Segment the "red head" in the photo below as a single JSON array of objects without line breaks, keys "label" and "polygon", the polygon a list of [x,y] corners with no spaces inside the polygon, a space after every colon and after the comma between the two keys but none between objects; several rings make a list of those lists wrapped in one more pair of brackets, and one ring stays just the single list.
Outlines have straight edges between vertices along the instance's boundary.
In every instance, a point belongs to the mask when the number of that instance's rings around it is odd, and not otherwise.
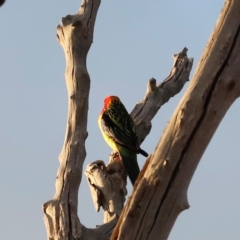
[{"label": "red head", "polygon": [[119,101],[121,100],[116,96],[109,96],[105,98],[104,101],[104,109],[108,107],[109,103],[114,100]]}]

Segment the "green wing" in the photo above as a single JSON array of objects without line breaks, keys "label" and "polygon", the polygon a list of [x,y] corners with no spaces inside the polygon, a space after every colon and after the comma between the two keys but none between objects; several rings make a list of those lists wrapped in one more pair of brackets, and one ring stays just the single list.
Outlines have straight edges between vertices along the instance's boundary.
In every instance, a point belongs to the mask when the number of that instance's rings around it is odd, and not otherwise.
[{"label": "green wing", "polygon": [[136,134],[135,126],[134,122],[122,103],[117,101],[113,101],[106,110],[105,114],[107,119],[107,123],[108,127],[107,132],[108,136],[112,137],[120,146],[126,147],[126,148],[135,152],[138,152],[139,147],[138,146],[138,138]]}]

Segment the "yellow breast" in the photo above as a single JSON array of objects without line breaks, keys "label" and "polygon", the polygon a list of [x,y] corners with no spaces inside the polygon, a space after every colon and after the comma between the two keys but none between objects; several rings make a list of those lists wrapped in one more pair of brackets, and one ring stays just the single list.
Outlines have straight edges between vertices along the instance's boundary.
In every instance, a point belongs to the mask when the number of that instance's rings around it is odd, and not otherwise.
[{"label": "yellow breast", "polygon": [[106,135],[102,129],[101,123],[102,119],[102,114],[101,114],[98,119],[98,124],[104,138],[107,143],[112,149],[114,152],[117,152],[118,150],[117,146],[114,140],[107,135]]}]

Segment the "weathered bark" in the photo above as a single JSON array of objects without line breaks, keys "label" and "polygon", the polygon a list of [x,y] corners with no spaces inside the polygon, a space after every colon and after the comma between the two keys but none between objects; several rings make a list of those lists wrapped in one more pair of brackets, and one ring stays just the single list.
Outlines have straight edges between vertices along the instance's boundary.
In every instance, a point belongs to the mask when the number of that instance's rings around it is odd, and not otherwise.
[{"label": "weathered bark", "polygon": [[[142,143],[145,138],[149,133],[151,129],[151,121],[161,106],[167,102],[170,98],[179,93],[183,86],[188,81],[193,62],[193,59],[187,57],[187,50],[185,47],[180,53],[174,55],[174,63],[169,75],[162,83],[157,86],[155,78],[150,79],[148,83],[146,94],[143,100],[138,103],[134,108],[131,115],[136,124],[136,128],[140,143]],[[125,197],[127,193],[126,184],[126,174],[116,154],[112,154],[110,157],[110,162],[106,167],[103,161],[97,161],[88,165],[85,174],[88,180],[89,185],[96,211],[98,211],[102,205],[104,212],[104,223],[110,221],[115,217],[119,217],[122,211],[124,205]]]},{"label": "weathered bark", "polygon": [[127,193],[126,184],[126,174],[124,170],[117,160],[111,164],[111,159],[108,166],[106,167],[104,161],[98,160],[88,165],[85,172],[89,185],[94,204],[96,212],[100,211],[100,207],[102,207],[104,211],[104,216],[103,223],[106,223],[112,221],[112,219],[119,217],[122,211]]},{"label": "weathered bark", "polygon": [[98,8],[100,4],[100,0],[83,0],[79,12],[75,15],[68,15],[62,19],[62,25],[57,27],[57,34],[58,40],[64,50],[66,61],[66,70],[65,74],[69,100],[68,109],[68,118],[65,139],[62,151],[59,157],[60,165],[57,175],[56,184],[56,190],[54,198],[43,205],[44,217],[45,224],[47,229],[48,239],[57,239],[61,240],[80,239],[82,236],[83,227],[80,223],[77,213],[78,203],[78,190],[82,175],[82,166],[86,155],[85,144],[85,140],[87,137],[87,124],[88,102],[90,84],[90,80],[86,66],[86,62],[87,54],[93,40],[93,30]]},{"label": "weathered bark", "polygon": [[131,117],[135,120],[136,128],[138,134],[139,142],[142,143],[147,135],[150,133],[151,127],[151,121],[154,117],[160,108],[172,97],[179,93],[183,87],[185,83],[189,80],[189,76],[192,68],[193,62],[193,58],[187,58],[187,48],[185,48],[178,54],[173,54],[174,61],[173,66],[168,77],[160,84],[156,85],[156,81],[154,78],[150,79],[148,84],[147,89],[145,96],[134,108],[131,113]]},{"label": "weathered bark", "polygon": [[[134,191],[123,210],[117,225],[110,239],[166,239],[179,213],[189,207],[187,200],[187,191],[190,181],[199,161],[211,138],[224,115],[230,106],[240,94],[240,82],[239,78],[240,72],[240,41],[239,37],[240,25],[240,0],[227,0],[216,27],[201,60],[193,80],[167,127],[155,151],[148,159],[134,187]],[[87,123],[88,97],[90,81],[86,66],[86,57],[92,42],[94,24],[100,0],[84,0],[78,14],[71,16],[66,16],[62,21],[62,26],[58,26],[58,39],[64,50],[67,64],[66,73],[66,78],[69,100],[69,111],[65,142],[59,158],[60,162],[56,183],[56,192],[53,199],[45,203],[43,207],[45,222],[49,240],[92,239],[104,240],[109,238],[114,228],[124,202],[124,186],[120,186],[118,196],[108,195],[114,200],[110,206],[102,201],[94,204],[97,210],[102,204],[108,211],[105,216],[105,224],[94,229],[87,229],[81,224],[77,215],[78,199],[78,190],[82,175],[82,167],[85,157],[85,140],[87,136]],[[146,97],[136,106],[131,114],[135,120],[141,143],[151,130],[151,120],[163,103],[167,101],[172,94],[165,90],[175,89],[168,85],[174,82],[175,69],[170,75],[171,81],[167,79],[161,85],[157,87],[154,80],[150,80]],[[112,166],[105,169],[108,174],[120,174],[120,178],[124,180],[124,174],[118,166]],[[191,60],[179,73],[186,74],[191,64]],[[104,165],[98,161],[94,166],[104,169]],[[95,193],[98,201],[98,189]],[[94,169],[88,168],[89,173]],[[107,187],[103,181],[102,186]],[[184,79],[188,78],[187,74]]]},{"label": "weathered bark", "polygon": [[135,239],[166,240],[179,213],[189,207],[187,199],[187,190],[195,170],[204,152],[219,124],[229,108],[240,94],[240,0],[227,0],[225,4],[213,33],[206,47],[195,74],[186,93],[177,108],[164,132],[162,137],[155,151],[151,157],[146,163],[132,194],[125,207],[111,238],[112,240],[119,239],[129,240]]},{"label": "weathered bark", "polygon": [[[77,198],[78,190],[82,175],[82,166],[86,155],[85,150],[85,140],[87,136],[87,122],[88,96],[90,84],[90,80],[86,66],[86,59],[88,51],[92,42],[94,24],[100,1],[83,1],[80,11],[74,16],[69,15],[62,19],[62,26],[58,26],[57,31],[58,40],[64,50],[66,61],[66,78],[69,100],[69,107],[68,121],[64,145],[61,153],[59,157],[60,165],[57,176],[56,185],[56,192],[54,198],[44,204],[43,209],[45,222],[49,239],[105,239],[109,238],[112,231],[123,208],[127,192],[126,187],[126,174],[122,167],[114,159],[118,156],[111,157],[110,163],[106,168],[104,163],[100,161],[90,164],[86,172],[93,196],[95,200],[94,204],[97,211],[102,205],[104,209],[104,223],[108,223],[101,226],[95,229],[88,229],[81,225],[80,221],[77,215]],[[171,97],[179,92],[182,88],[185,82],[188,81],[192,65],[192,59],[188,59],[186,53],[188,49],[184,49],[180,54],[174,55],[174,66],[168,78],[160,85],[156,87],[156,80],[152,78],[149,82],[146,96],[142,102],[138,104],[134,112],[138,120],[137,127],[142,142],[151,129],[151,120],[154,116],[159,108]],[[149,102],[152,102],[152,110],[147,121],[141,121],[140,115],[144,106],[148,106]],[[111,192],[107,189],[115,189]],[[99,192],[100,187],[104,190]]]}]

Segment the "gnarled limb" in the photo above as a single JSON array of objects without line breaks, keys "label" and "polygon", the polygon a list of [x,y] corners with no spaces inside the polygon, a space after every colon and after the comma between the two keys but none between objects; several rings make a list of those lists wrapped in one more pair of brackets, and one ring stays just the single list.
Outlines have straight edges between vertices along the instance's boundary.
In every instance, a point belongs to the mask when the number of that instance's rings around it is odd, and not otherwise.
[{"label": "gnarled limb", "polygon": [[62,25],[57,27],[57,34],[58,40],[64,50],[66,61],[66,70],[65,74],[69,100],[68,109],[68,118],[65,139],[62,151],[59,157],[60,165],[57,175],[56,184],[56,190],[54,198],[43,205],[44,219],[49,240],[61,240],[80,239],[82,236],[83,228],[77,215],[78,201],[78,190],[82,175],[82,166],[86,155],[85,144],[85,140],[87,137],[87,123],[88,103],[90,84],[90,80],[86,66],[86,58],[93,39],[93,30],[98,8],[100,4],[100,0],[83,0],[79,12],[75,15],[68,15],[62,19]]},{"label": "gnarled limb", "polygon": [[111,237],[112,240],[122,239],[126,240],[135,239],[163,240],[167,239],[173,225],[179,213],[189,207],[187,199],[187,190],[195,170],[202,156],[214,133],[222,119],[231,105],[240,95],[240,10],[240,0],[227,0],[225,4],[213,33],[204,52],[192,81],[188,89],[168,124],[158,145],[150,160],[144,166],[145,172],[139,177],[132,196],[127,203],[115,229]]},{"label": "gnarled limb", "polygon": [[[131,114],[136,124],[137,133],[139,137],[139,141],[142,142],[151,130],[151,121],[161,106],[165,103],[173,96],[180,92],[186,82],[188,81],[193,62],[193,59],[187,57],[187,50],[185,47],[180,53],[174,55],[174,63],[169,75],[162,83],[157,86],[155,78],[150,79],[147,88],[146,94],[143,100],[135,106]],[[90,189],[95,207],[98,212],[102,205],[104,212],[104,223],[109,222],[116,213],[117,218],[121,213],[127,192],[126,187],[126,174],[119,160],[115,155],[111,155],[110,160],[110,164],[106,167],[103,161],[98,161],[88,165],[85,174],[88,180]]]},{"label": "gnarled limb", "polygon": [[147,135],[148,135],[151,129],[151,121],[154,117],[160,108],[172,97],[179,93],[183,87],[185,83],[189,80],[189,76],[192,68],[193,62],[193,58],[187,58],[187,48],[185,48],[178,54],[173,54],[174,61],[173,66],[168,77],[160,84],[156,85],[156,81],[154,78],[150,79],[148,84],[147,89],[145,96],[134,108],[131,113],[131,115],[135,122],[138,135],[140,143],[142,143]]},{"label": "gnarled limb", "polygon": [[119,217],[122,211],[127,193],[126,184],[126,174],[123,168],[118,161],[111,163],[106,167],[104,161],[98,160],[88,165],[85,172],[89,185],[94,204],[97,213],[102,205],[104,212],[104,218],[103,223],[109,222],[116,217]]},{"label": "gnarled limb", "polygon": [[[235,99],[240,95],[239,66],[240,61],[239,56],[240,46],[239,39],[240,23],[239,18],[240,0],[227,0],[210,42],[203,56],[194,79],[168,126],[154,154],[149,157],[135,185],[133,194],[124,209],[113,235],[111,239],[166,239],[179,213],[188,207],[186,194],[189,183],[199,161],[214,132],[227,110]],[[95,229],[88,229],[81,225],[77,215],[77,199],[78,189],[81,179],[82,166],[85,156],[85,146],[88,102],[89,78],[86,67],[86,56],[92,41],[94,23],[100,0],[84,0],[78,15],[63,17],[63,25],[58,27],[58,34],[59,42],[63,46],[67,63],[66,76],[69,98],[69,112],[66,136],[62,152],[60,156],[60,166],[56,182],[56,192],[54,199],[44,204],[45,223],[48,231],[48,239],[108,239],[117,221],[117,217],[114,217],[115,206],[107,218],[109,222]],[[145,129],[143,133],[138,132],[141,143],[148,133],[151,126],[150,122],[138,116],[145,113],[149,107],[143,107],[150,104],[156,93],[162,91],[151,80],[149,84],[150,91],[139,106],[132,113],[139,132]],[[151,115],[155,115],[161,103],[155,109],[145,114],[146,118]],[[164,102],[168,100],[164,95],[155,102]],[[166,81],[162,86],[163,90],[170,81]]]}]

